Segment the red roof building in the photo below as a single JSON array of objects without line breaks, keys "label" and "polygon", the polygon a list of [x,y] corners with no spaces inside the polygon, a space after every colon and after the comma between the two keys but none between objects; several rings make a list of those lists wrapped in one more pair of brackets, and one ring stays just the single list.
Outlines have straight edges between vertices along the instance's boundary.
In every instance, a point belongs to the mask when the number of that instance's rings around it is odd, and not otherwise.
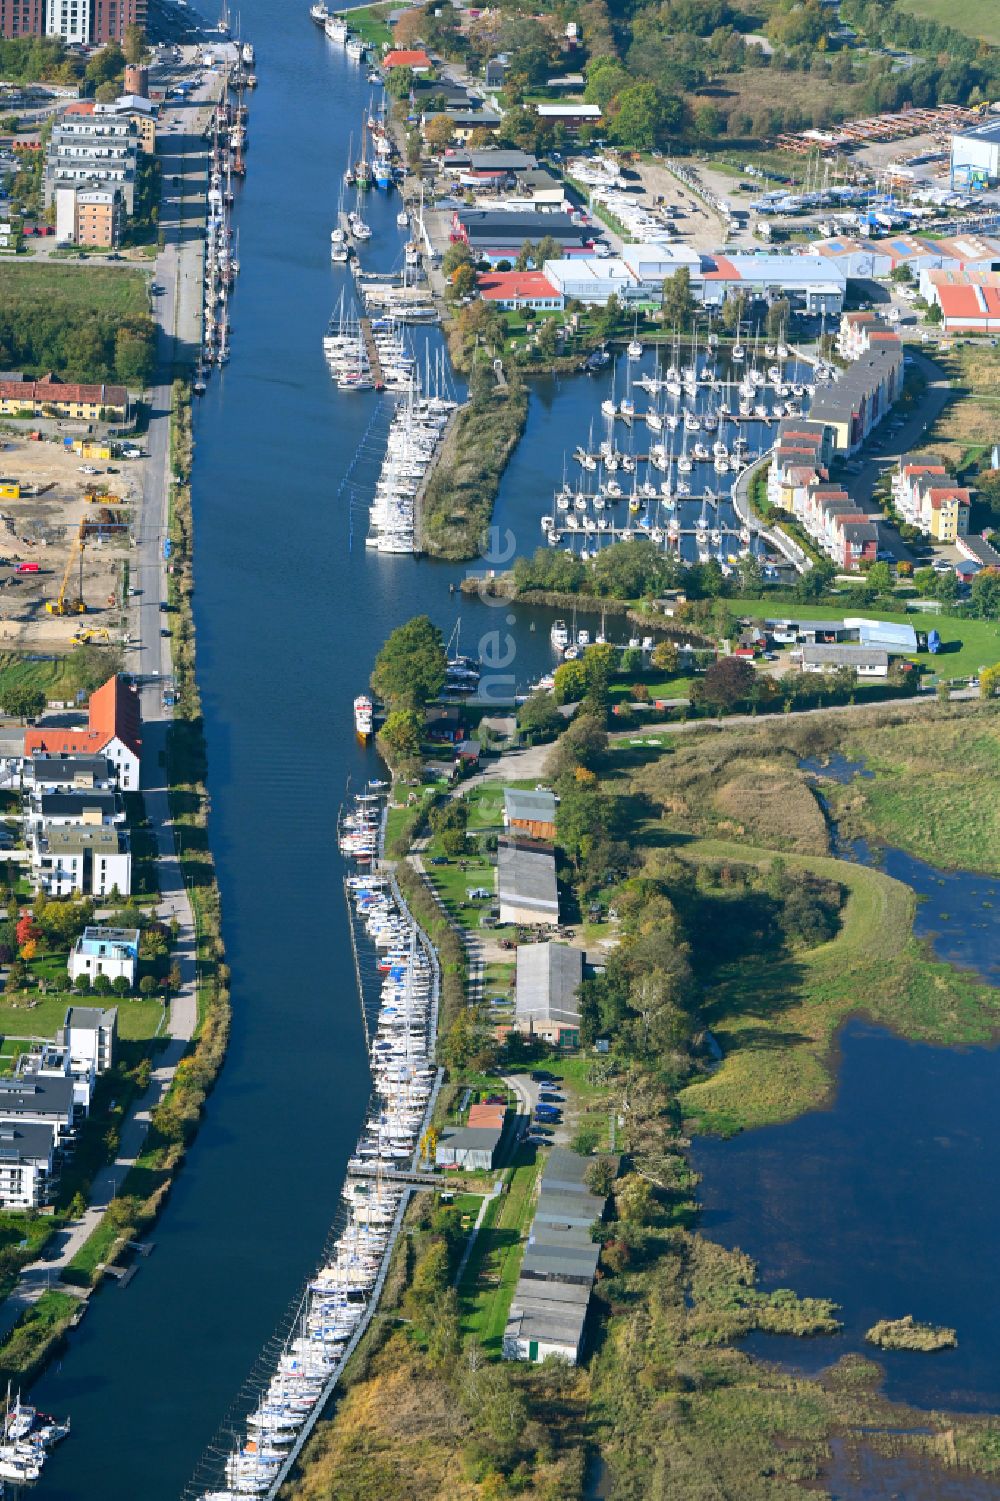
[{"label": "red roof building", "polygon": [[432,66],[431,59],[423,49],[393,49],[386,53],[382,60],[381,65],[384,70],[399,67],[408,67],[415,73],[429,72]]},{"label": "red roof building", "polygon": [[534,310],[562,310],[565,302],[563,294],[553,285],[541,271],[485,272],[477,278],[477,287],[481,297],[507,310],[523,308]]},{"label": "red roof building", "polygon": [[24,743],[26,756],[43,752],[60,755],[82,755],[105,754],[116,767],[121,787],[126,790],[138,790],[141,747],[141,716],[138,693],[124,677],[119,675],[111,678],[91,695],[88,706],[88,726],[84,729],[47,728],[43,727],[27,730]]},{"label": "red roof building", "polygon": [[95,420],[107,414],[124,421],[128,408],[128,394],[125,386],[102,384],[81,384],[65,382],[50,373],[38,381],[0,381],[0,414],[41,416],[52,410],[60,415]]}]

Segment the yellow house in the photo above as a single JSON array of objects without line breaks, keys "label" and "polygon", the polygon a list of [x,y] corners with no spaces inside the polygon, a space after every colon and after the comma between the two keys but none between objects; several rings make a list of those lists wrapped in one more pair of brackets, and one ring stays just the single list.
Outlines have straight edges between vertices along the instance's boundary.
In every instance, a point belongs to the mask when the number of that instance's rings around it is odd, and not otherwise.
[{"label": "yellow house", "polygon": [[932,538],[942,543],[954,542],[957,537],[967,535],[969,526],[970,496],[968,489],[957,487],[927,487],[922,497],[922,519]]},{"label": "yellow house", "polygon": [[0,478],[0,499],[5,500],[17,500],[21,498],[21,490],[19,481],[12,478]]}]

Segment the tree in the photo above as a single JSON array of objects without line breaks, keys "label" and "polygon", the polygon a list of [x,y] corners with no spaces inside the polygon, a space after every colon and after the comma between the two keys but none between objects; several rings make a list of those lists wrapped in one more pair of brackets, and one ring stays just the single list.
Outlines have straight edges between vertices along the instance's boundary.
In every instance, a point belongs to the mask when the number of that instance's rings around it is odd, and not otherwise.
[{"label": "tree", "polygon": [[877,594],[885,594],[891,592],[893,584],[891,568],[887,562],[881,561],[873,564],[866,574],[866,581],[869,587]]},{"label": "tree", "polygon": [[397,766],[402,762],[419,758],[423,725],[422,717],[417,711],[410,709],[391,710],[378,733],[378,743],[391,765]]},{"label": "tree", "polygon": [[722,318],[723,326],[730,332],[736,331],[746,316],[747,306],[747,299],[745,294],[741,292],[727,297],[722,308]]},{"label": "tree", "polygon": [[469,296],[475,292],[477,284],[476,273],[470,264],[464,264],[457,267],[450,279],[450,295],[457,299]]},{"label": "tree", "polygon": [[586,668],[582,659],[577,659],[561,663],[556,669],[554,675],[553,700],[556,705],[579,702],[586,692],[588,682]]},{"label": "tree", "polygon": [[413,618],[393,631],[378,654],[371,678],[372,690],[392,709],[422,707],[441,692],[446,677],[446,654],[442,633],[425,614]]},{"label": "tree", "polygon": [[566,773],[573,773],[579,766],[593,771],[599,768],[607,754],[608,742],[607,733],[599,719],[583,714],[575,720],[562,735],[550,755],[546,765],[547,773],[556,778]]},{"label": "tree", "polygon": [[112,984],[110,978],[104,974],[99,974],[94,977],[92,989],[96,995],[106,996],[112,993]]},{"label": "tree", "polygon": [[541,267],[546,261],[562,259],[563,255],[562,245],[551,235],[546,235],[541,238],[535,247],[534,262],[537,267]]},{"label": "tree", "polygon": [[693,122],[696,133],[705,137],[714,138],[721,133],[724,121],[720,112],[713,104],[707,103],[698,107],[694,114]]},{"label": "tree", "polygon": [[155,977],[150,974],[145,974],[139,981],[139,990],[140,994],[148,998],[157,990],[157,983]]},{"label": "tree", "polygon": [[723,709],[729,709],[749,698],[756,679],[756,674],[752,665],[745,659],[733,656],[725,656],[710,664],[699,687],[701,697],[706,704]]},{"label": "tree", "polygon": [[980,694],[981,699],[995,698],[1000,694],[1000,662],[982,669],[979,674]]},{"label": "tree", "polygon": [[451,242],[443,255],[441,268],[445,277],[450,279],[453,274],[459,267],[472,264],[472,255],[469,245],[463,240]]},{"label": "tree", "polygon": [[138,65],[145,61],[148,55],[145,32],[142,26],[135,24],[130,24],[126,26],[122,50],[125,61],[132,65]]},{"label": "tree", "polygon": [[395,67],[388,70],[385,80],[385,86],[386,92],[396,99],[404,99],[408,97],[413,84],[415,75],[410,67]]},{"label": "tree", "polygon": [[123,73],[125,57],[117,42],[112,41],[92,56],[86,65],[85,78],[95,88],[101,85],[119,79]]},{"label": "tree", "polygon": [[683,124],[684,106],[680,99],[665,95],[656,83],[640,82],[622,90],[618,97],[618,113],[610,123],[609,132],[617,145],[636,150],[647,150],[661,144],[667,136],[677,132]]},{"label": "tree", "polygon": [[527,270],[534,260],[534,246],[530,239],[525,239],[522,245],[515,261],[515,269],[519,271],[523,271]]},{"label": "tree", "polygon": [[469,813],[468,805],[461,799],[448,801],[441,806],[433,808],[429,816],[430,827],[439,840],[444,853],[453,858],[461,857],[466,851]]},{"label": "tree", "polygon": [[686,327],[694,309],[694,300],[691,289],[691,280],[689,268],[682,266],[670,277],[664,280],[663,287],[662,309],[664,321],[672,328],[682,329]]},{"label": "tree", "polygon": [[678,670],[679,656],[677,645],[673,641],[665,640],[655,645],[651,654],[651,664],[658,670],[671,675]]},{"label": "tree", "polygon": [[6,715],[24,720],[35,718],[45,710],[47,699],[45,691],[26,684],[10,683],[0,687],[0,708]]},{"label": "tree", "polygon": [[553,733],[561,727],[563,722],[554,698],[551,693],[540,690],[531,694],[520,706],[517,713],[517,722],[520,729],[527,733],[542,736]]},{"label": "tree", "polygon": [[129,995],[131,988],[128,978],[123,975],[118,975],[112,982],[112,990],[116,996],[123,997]]},{"label": "tree", "polygon": [[769,307],[766,324],[768,335],[773,339],[781,335],[790,317],[791,305],[787,296],[775,300]]},{"label": "tree", "polygon": [[954,572],[935,575],[935,583],[933,591],[934,598],[940,602],[946,604],[954,603],[958,597],[960,587],[958,578]]},{"label": "tree", "polygon": [[453,134],[453,124],[446,114],[436,114],[429,119],[424,128],[424,140],[431,149],[437,151],[442,151],[450,144]]},{"label": "tree", "polygon": [[993,568],[985,568],[974,576],[971,587],[971,599],[973,611],[980,619],[1000,619],[1000,570]]},{"label": "tree", "polygon": [[[90,990],[90,978],[85,972],[81,972],[76,978],[74,982],[74,988],[78,994],[87,994]],[[155,989],[155,980],[153,984]],[[146,977],[151,979],[153,977]]]}]

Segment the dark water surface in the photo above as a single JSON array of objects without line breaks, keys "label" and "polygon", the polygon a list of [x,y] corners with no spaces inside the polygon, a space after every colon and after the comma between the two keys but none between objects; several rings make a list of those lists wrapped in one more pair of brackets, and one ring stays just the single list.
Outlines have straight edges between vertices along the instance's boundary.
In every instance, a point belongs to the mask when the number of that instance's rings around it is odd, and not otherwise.
[{"label": "dark water surface", "polygon": [[[738,1246],[760,1262],[762,1287],[791,1287],[803,1295],[831,1297],[841,1304],[845,1330],[837,1337],[805,1340],[756,1335],[746,1342],[749,1351],[814,1371],[849,1351],[863,1351],[885,1364],[887,1395],[922,1405],[974,1410],[1000,1410],[1000,1303],[994,1295],[992,1270],[1000,1227],[1000,1100],[997,1052],[988,1048],[946,1049],[907,1042],[861,1022],[851,1022],[842,1032],[837,1094],[831,1107],[727,1141],[701,1139],[693,1145],[693,1161],[702,1175],[703,1232],[729,1246]],[[932,1355],[878,1351],[864,1342],[864,1333],[877,1319],[907,1315],[957,1328],[959,1348]]]}]

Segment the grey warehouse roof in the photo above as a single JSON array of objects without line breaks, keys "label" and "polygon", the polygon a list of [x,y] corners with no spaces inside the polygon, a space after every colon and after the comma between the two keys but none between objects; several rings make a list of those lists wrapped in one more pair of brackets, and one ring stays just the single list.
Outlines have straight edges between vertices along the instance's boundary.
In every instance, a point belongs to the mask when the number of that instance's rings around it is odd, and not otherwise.
[{"label": "grey warehouse roof", "polygon": [[888,666],[888,652],[848,643],[846,644],[806,646],[802,649],[802,665],[864,667],[875,668]]},{"label": "grey warehouse roof", "polygon": [[556,1021],[575,1026],[579,1024],[579,1005],[577,994],[583,973],[583,956],[581,950],[561,944],[542,943],[519,945],[516,955],[516,1013],[518,1018]]},{"label": "grey warehouse roof", "polygon": [[510,843],[501,842],[498,849],[497,882],[500,901],[528,908],[544,914],[558,915],[558,897],[554,854],[548,849],[530,849]]}]

